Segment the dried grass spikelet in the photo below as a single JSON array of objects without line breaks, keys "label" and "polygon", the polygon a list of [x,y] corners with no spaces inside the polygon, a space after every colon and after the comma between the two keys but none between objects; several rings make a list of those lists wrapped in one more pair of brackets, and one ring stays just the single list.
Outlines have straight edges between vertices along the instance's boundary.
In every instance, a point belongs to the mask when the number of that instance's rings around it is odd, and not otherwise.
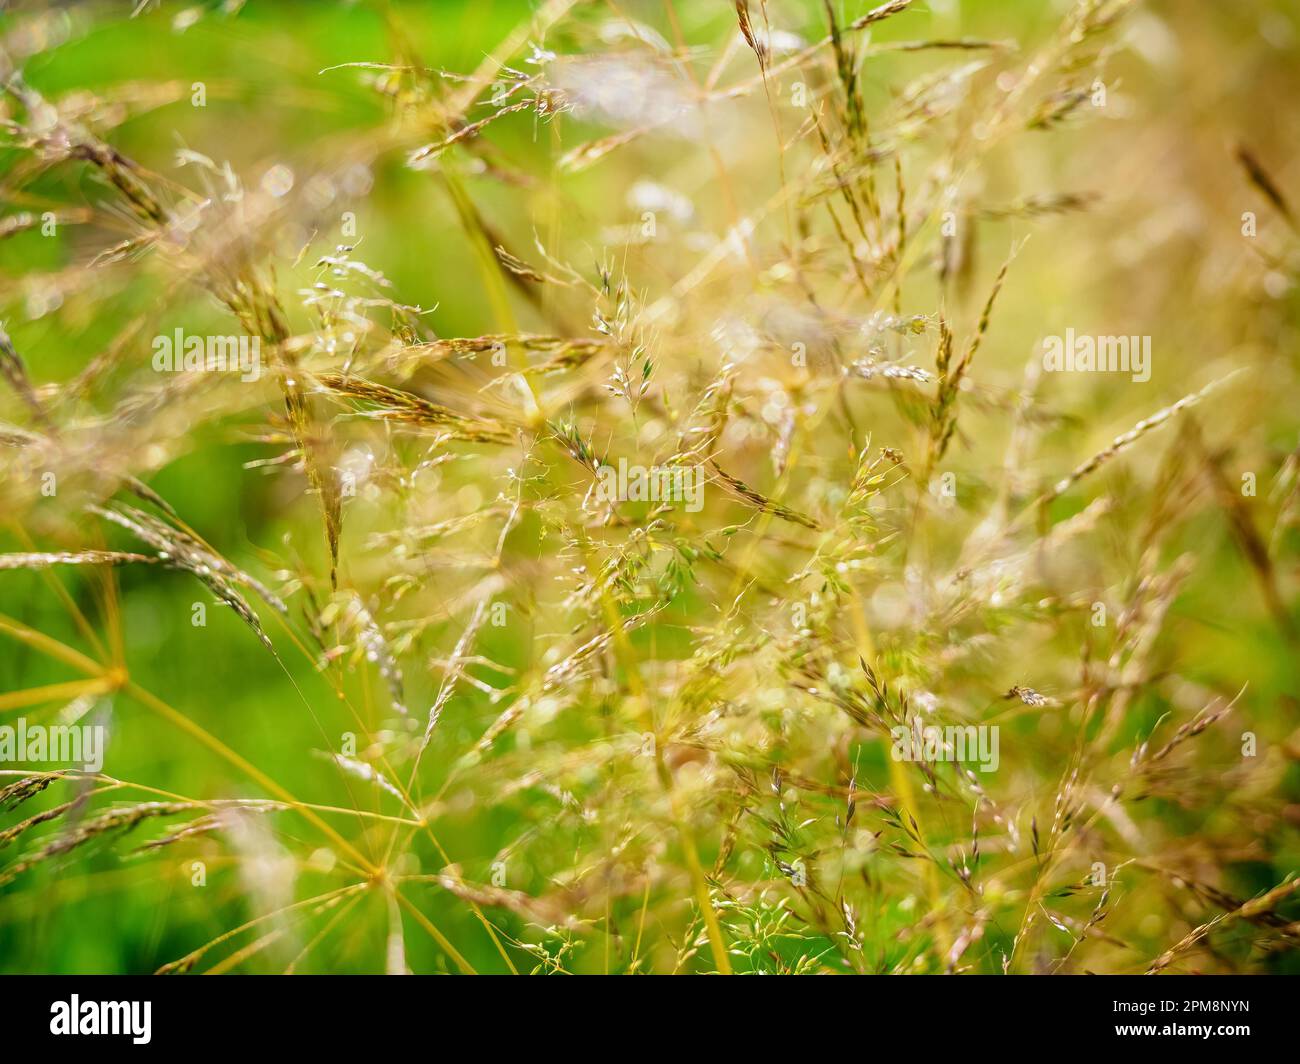
[{"label": "dried grass spikelet", "polygon": [[4,848],[30,829],[58,818],[84,805],[87,796],[83,794],[69,801],[61,803],[28,818],[0,832],[0,849]]},{"label": "dried grass spikelet", "polygon": [[0,885],[7,884],[32,868],[52,858],[66,854],[92,841],[113,833],[129,831],[143,821],[157,817],[170,816],[199,808],[195,802],[148,802],[132,806],[113,809],[86,820],[57,836],[34,852],[0,871]]},{"label": "dried grass spikelet", "polygon": [[260,582],[220,557],[191,535],[135,508],[120,504],[115,508],[91,507],[92,512],[126,529],[158,551],[157,562],[193,574],[243,620],[265,646],[274,653],[274,647],[262,628],[259,618],[236,585],[242,585],[252,589],[277,612],[287,616],[287,608],[280,599]]},{"label": "dried grass spikelet", "polygon": [[[1224,771],[1212,702],[1136,773],[1115,754],[1116,738],[1150,708],[1181,700],[1186,549],[1217,504],[1232,533],[1214,561],[1248,564],[1282,591],[1292,544],[1286,513],[1223,495],[1226,448],[1189,463],[1181,436],[1153,485],[1126,482],[1078,512],[1037,478],[1077,424],[1034,394],[994,384],[1008,362],[991,358],[990,311],[1048,280],[1002,273],[970,328],[953,335],[990,229],[1093,206],[1086,194],[1010,187],[1003,142],[1028,127],[1067,127],[1104,59],[1119,0],[1086,0],[1035,55],[1016,57],[1000,41],[907,37],[927,16],[905,0],[845,17],[833,2],[809,8],[823,36],[806,42],[771,22],[789,13],[757,0],[738,0],[722,19],[635,23],[582,10],[551,33],[571,0],[548,0],[469,74],[429,69],[393,21],[392,64],[357,64],[399,122],[338,133],[313,154],[328,157],[310,174],[283,143],[303,195],[274,202],[228,168],[184,147],[186,189],[117,154],[107,134],[142,98],[105,91],[47,101],[9,88],[13,201],[25,206],[78,189],[60,178],[84,168],[111,194],[74,245],[89,252],[56,272],[24,277],[11,299],[58,326],[104,319],[152,280],[159,306],[193,284],[262,338],[284,406],[266,388],[232,394],[201,379],[139,387],[138,358],[153,310],[123,324],[71,382],[27,380],[16,350],[0,367],[13,426],[0,426],[7,488],[59,471],[59,502],[10,507],[34,542],[0,558],[0,569],[167,563],[238,599],[259,635],[256,598],[268,592],[212,549],[141,480],[205,441],[191,426],[268,421],[241,434],[274,449],[259,465],[318,496],[330,581],[290,547],[275,594],[300,598],[311,642],[295,665],[367,660],[380,675],[379,718],[393,718],[435,676],[425,718],[392,730],[363,710],[375,744],[357,758],[326,754],[358,807],[201,802],[140,849],[166,859],[179,846],[227,831],[227,815],[269,822],[228,831],[255,908],[267,910],[162,970],[186,970],[225,945],[214,971],[246,967],[303,929],[303,951],[357,933],[385,954],[386,969],[405,973],[412,929],[450,956],[466,934],[502,937],[501,962],[527,954],[545,971],[1094,969],[1132,964],[1144,918],[1178,902],[1127,878],[1113,894],[1080,883],[1079,868],[1135,852],[1213,877],[1233,854],[1275,856],[1277,767],[1245,764]],[[427,311],[396,301],[386,276],[331,239],[346,167],[398,159],[449,189],[466,240],[447,260],[483,270],[464,336],[438,337]],[[859,782],[898,722],[1014,718],[1037,730],[1028,756],[1007,749],[1003,776],[981,777],[959,765],[887,763],[876,791]],[[720,497],[701,511],[594,505],[586,492],[605,455],[706,469]],[[431,845],[481,816],[505,834],[497,851],[560,887],[539,895],[478,882],[453,864],[430,876],[405,875]],[[1287,938],[1285,896],[1237,918],[1256,952],[1158,942],[1157,964],[1266,965]],[[0,828],[9,855],[45,832],[66,836],[86,821],[77,799]],[[89,501],[143,545],[112,552],[60,513]],[[553,122],[535,152],[495,141],[565,111],[605,124],[593,140]],[[367,487],[341,558],[343,474],[364,454]],[[961,450],[959,506],[927,506],[930,472]],[[1171,834],[1139,790],[1218,812]],[[651,211],[668,224],[614,244],[596,215]],[[354,714],[346,676],[321,671],[326,729]],[[1279,435],[1222,424],[1234,454],[1276,456]],[[447,924],[412,899],[422,883],[480,919]],[[326,839],[271,836],[268,811],[291,808]],[[343,887],[299,902],[324,845]],[[1066,493],[1138,437],[1122,437],[1088,464],[1070,456]],[[1247,182],[1287,219],[1283,186],[1242,159]],[[659,186],[625,200],[585,196],[627,180]],[[1248,903],[1201,885],[1192,900],[1234,912]],[[1251,298],[1274,337],[1290,305]],[[30,776],[0,793],[30,799],[58,776]],[[1018,669],[1083,712],[1055,713]],[[86,585],[115,618],[113,572]],[[492,631],[485,620],[499,595],[510,607],[508,630]],[[1232,277],[1201,290],[1201,305],[1232,297]],[[1113,608],[1114,623],[1088,625],[1094,596]],[[1215,313],[1272,356],[1254,325]],[[1244,626],[1254,620],[1248,595],[1223,614]],[[1290,257],[1257,255],[1278,277],[1292,276]],[[0,238],[30,228],[30,218],[0,220]],[[597,184],[565,175],[603,161]],[[1004,456],[990,453],[1006,421],[1013,431]],[[809,108],[786,107],[796,80]]]},{"label": "dried grass spikelet", "polygon": [[46,789],[54,782],[65,777],[61,772],[48,772],[46,773],[36,773],[19,779],[12,783],[0,788],[0,808],[11,810]]},{"label": "dried grass spikelet", "polygon": [[1199,402],[1235,375],[1235,372],[1211,382],[1197,392],[1189,394],[1171,405],[1140,421],[1130,430],[1116,437],[1107,447],[1076,467],[1070,474],[1058,482],[1038,500],[1040,506],[1062,495],[1076,483],[1129,447],[1144,436],[1181,412]]},{"label": "dried grass spikelet", "polygon": [[142,853],[158,850],[188,839],[212,833],[224,827],[226,822],[221,811],[226,808],[236,808],[246,813],[269,813],[281,811],[290,808],[283,803],[264,800],[241,799],[211,803],[214,810],[140,846],[136,852]]},{"label": "dried grass spikelet", "polygon": [[774,501],[758,492],[742,481],[723,470],[715,461],[710,460],[709,465],[725,488],[734,496],[761,512],[767,513],[815,531],[822,530],[821,524],[813,518]]},{"label": "dried grass spikelet", "polygon": [[461,414],[417,395],[358,378],[345,377],[335,374],[325,374],[318,379],[321,386],[330,393],[359,401],[361,415],[417,429],[429,428],[443,439],[480,443],[504,444],[512,441],[512,434],[508,427],[499,422]]},{"label": "dried grass spikelet", "polygon": [[488,885],[472,883],[463,878],[459,867],[450,865],[435,877],[437,884],[455,896],[487,908],[502,908],[530,922],[544,926],[560,926],[576,931],[586,930],[586,924],[571,914],[563,899],[551,900],[533,897],[521,891]]},{"label": "dried grass spikelet", "polygon": [[319,613],[319,625],[327,628],[337,624],[343,637],[354,641],[358,651],[366,660],[377,668],[389,691],[391,708],[402,716],[407,714],[404,695],[402,670],[382,629],[358,593],[354,591],[343,591]]}]

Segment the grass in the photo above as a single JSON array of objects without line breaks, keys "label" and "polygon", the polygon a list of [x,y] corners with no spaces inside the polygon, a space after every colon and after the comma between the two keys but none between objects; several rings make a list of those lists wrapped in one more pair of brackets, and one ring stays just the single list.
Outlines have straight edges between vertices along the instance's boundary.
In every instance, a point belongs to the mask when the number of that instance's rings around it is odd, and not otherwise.
[{"label": "grass", "polygon": [[[270,5],[141,5],[137,15],[31,4],[0,21],[0,461],[0,725],[104,728],[103,766],[29,758],[0,766],[0,966],[9,971],[609,973],[1077,973],[1296,972],[1300,788],[1295,603],[1297,544],[1295,157],[1284,135],[1299,30],[1281,2],[1252,13],[1116,0],[1001,5],[819,2]],[[1067,333],[1150,340],[1150,373],[1054,371],[1042,341]],[[154,354],[176,332],[253,342],[261,373],[157,369]],[[946,737],[901,758],[898,734]],[[979,762],[975,737],[997,737],[998,761]],[[609,491],[619,461],[646,474]]]}]

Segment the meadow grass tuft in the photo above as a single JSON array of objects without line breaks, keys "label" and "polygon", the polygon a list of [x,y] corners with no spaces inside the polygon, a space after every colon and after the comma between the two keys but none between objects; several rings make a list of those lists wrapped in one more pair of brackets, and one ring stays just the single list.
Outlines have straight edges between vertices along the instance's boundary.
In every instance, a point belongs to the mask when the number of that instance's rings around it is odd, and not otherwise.
[{"label": "meadow grass tuft", "polygon": [[[813,0],[277,5],[17,5],[0,31],[0,966],[9,971],[661,973],[1297,972],[1300,740],[1295,611],[1300,518],[1296,194],[1300,164],[1280,125],[1294,99],[1300,24],[1281,0],[1241,10],[1116,0],[990,4]],[[105,770],[23,760],[20,726],[102,729]],[[185,336],[221,350],[252,351],[256,363],[187,362]],[[1046,361],[1044,340],[1084,338],[1065,370]],[[1147,351],[1145,374],[1109,371],[1104,356]]]}]

